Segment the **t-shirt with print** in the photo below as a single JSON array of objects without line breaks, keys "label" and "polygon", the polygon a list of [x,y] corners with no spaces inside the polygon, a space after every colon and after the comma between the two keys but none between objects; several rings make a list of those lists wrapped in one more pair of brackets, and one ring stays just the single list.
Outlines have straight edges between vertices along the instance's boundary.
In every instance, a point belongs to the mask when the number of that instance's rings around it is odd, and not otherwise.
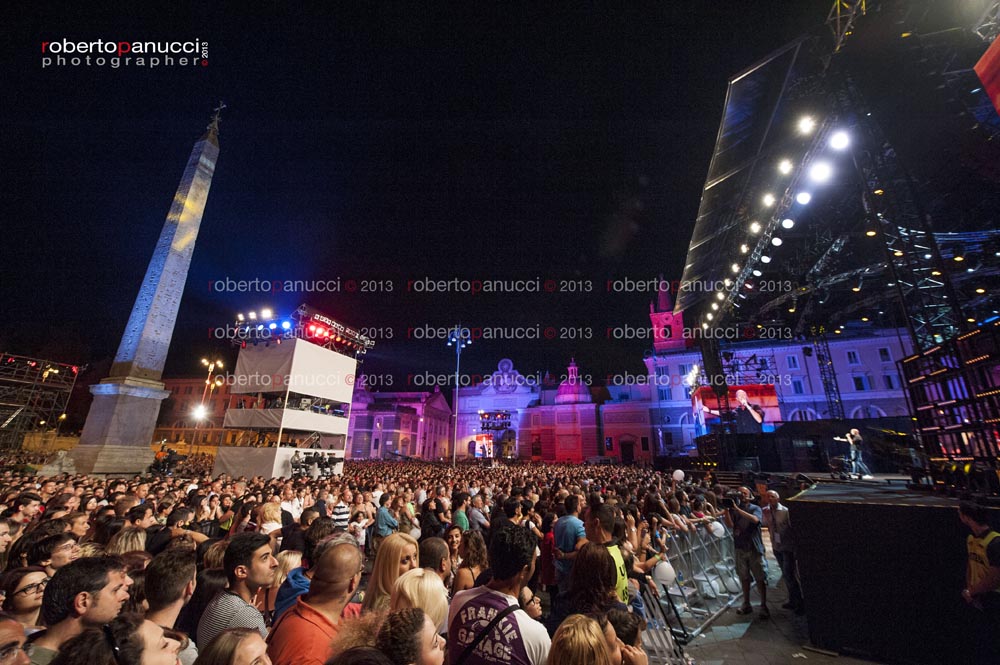
[{"label": "t-shirt with print", "polygon": [[[481,641],[465,661],[465,665],[543,665],[547,659],[551,641],[544,626],[530,617],[521,608],[504,616],[487,637]],[[518,605],[517,599],[486,587],[478,587],[457,593],[450,606],[448,623],[449,663],[455,665],[467,646],[473,642],[481,631],[505,608]]]}]

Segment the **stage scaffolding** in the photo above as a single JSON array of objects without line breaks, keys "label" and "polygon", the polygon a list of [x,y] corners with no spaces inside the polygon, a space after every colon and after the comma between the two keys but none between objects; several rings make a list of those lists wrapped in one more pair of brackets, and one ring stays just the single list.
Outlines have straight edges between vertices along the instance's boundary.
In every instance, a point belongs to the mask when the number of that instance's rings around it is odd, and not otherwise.
[{"label": "stage scaffolding", "polygon": [[58,436],[79,370],[78,366],[41,359],[3,353],[0,357],[0,449],[9,450],[20,449],[26,434],[39,432],[53,440]]}]

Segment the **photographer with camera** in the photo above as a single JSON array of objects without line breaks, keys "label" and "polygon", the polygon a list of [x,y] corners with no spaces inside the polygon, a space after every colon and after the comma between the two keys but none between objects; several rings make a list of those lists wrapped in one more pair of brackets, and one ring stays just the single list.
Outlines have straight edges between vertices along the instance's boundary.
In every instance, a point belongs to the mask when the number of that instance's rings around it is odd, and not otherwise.
[{"label": "photographer with camera", "polygon": [[728,492],[722,500],[724,522],[733,531],[735,552],[736,571],[741,582],[743,594],[743,605],[736,613],[744,616],[753,612],[750,600],[751,579],[755,580],[761,598],[760,611],[760,618],[765,619],[770,617],[766,602],[767,588],[766,562],[761,528],[763,517],[761,508],[752,503],[753,495],[750,489],[741,486],[738,492]]}]

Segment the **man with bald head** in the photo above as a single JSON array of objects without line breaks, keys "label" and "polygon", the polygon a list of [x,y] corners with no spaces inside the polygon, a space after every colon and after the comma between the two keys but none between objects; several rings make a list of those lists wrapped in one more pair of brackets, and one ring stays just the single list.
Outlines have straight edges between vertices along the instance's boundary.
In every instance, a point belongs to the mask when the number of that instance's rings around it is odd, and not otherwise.
[{"label": "man with bald head", "polygon": [[363,570],[363,558],[355,540],[348,533],[337,537],[339,541],[326,548],[316,562],[308,594],[299,597],[293,607],[282,614],[268,635],[268,655],[274,665],[322,665],[333,655],[330,645],[337,633],[342,619],[360,614],[360,605],[348,603],[359,587]]}]

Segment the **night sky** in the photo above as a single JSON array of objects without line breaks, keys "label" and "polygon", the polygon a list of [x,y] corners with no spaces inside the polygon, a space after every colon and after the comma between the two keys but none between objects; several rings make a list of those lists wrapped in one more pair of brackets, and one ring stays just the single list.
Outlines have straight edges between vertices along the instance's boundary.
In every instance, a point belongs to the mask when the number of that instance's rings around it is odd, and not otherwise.
[{"label": "night sky", "polygon": [[[607,293],[608,279],[679,279],[721,113],[728,78],[824,19],[829,1],[710,2],[705,0],[644,3],[602,10],[589,3],[537,6],[508,3],[323,3],[206,3],[72,3],[5,3],[2,71],[3,239],[0,351],[99,365],[113,355],[189,152],[220,98],[228,105],[222,116],[219,159],[164,375],[196,375],[201,355],[232,351],[207,333],[242,311],[269,306],[284,313],[305,302],[381,338],[363,367],[370,374],[390,374],[400,390],[411,372],[454,372],[454,354],[440,341],[406,339],[410,328],[453,325],[554,328],[558,339],[480,342],[462,355],[463,370],[488,374],[505,355],[525,374],[548,370],[559,376],[572,356],[598,384],[607,372],[641,372],[646,340],[608,340],[608,326],[646,326],[650,293]],[[41,66],[41,42],[68,39],[208,41],[208,67]],[[592,292],[485,295],[414,293],[407,284],[425,278],[554,280]],[[377,289],[375,293],[304,294],[218,293],[208,284],[225,280],[351,280]]]}]

